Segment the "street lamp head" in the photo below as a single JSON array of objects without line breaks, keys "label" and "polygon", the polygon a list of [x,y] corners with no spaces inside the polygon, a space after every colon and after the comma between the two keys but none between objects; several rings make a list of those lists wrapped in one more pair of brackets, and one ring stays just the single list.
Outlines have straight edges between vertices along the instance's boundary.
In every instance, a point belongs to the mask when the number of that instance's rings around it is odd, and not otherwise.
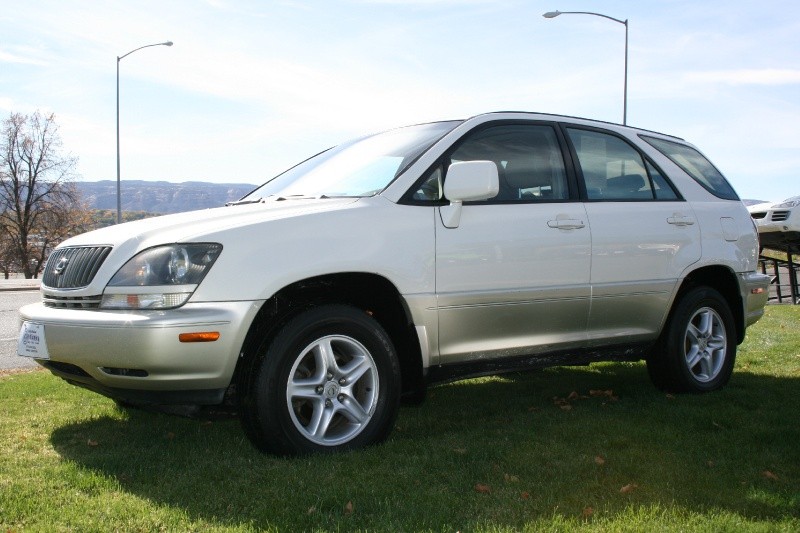
[{"label": "street lamp head", "polygon": [[553,11],[545,13],[543,15],[544,18],[554,18],[560,15],[562,13],[559,11]]},{"label": "street lamp head", "polygon": [[169,46],[173,46],[173,42],[172,41],[168,41],[161,44],[164,44],[162,45]]}]

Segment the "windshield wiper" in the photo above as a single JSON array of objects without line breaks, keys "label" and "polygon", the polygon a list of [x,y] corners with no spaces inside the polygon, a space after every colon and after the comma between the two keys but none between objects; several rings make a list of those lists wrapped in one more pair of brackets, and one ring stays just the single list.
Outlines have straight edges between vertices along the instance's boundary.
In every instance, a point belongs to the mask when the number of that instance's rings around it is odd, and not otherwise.
[{"label": "windshield wiper", "polygon": [[259,203],[263,203],[274,195],[269,195],[269,196],[250,199],[245,198],[235,201],[227,202],[224,206],[232,206],[250,204]]},{"label": "windshield wiper", "polygon": [[275,201],[293,200],[316,199],[329,199],[330,197],[324,194],[316,195],[295,194],[291,195],[281,196],[277,197]]},{"label": "windshield wiper", "polygon": [[332,197],[322,194],[316,195],[296,194],[291,195],[279,196],[272,195],[250,199],[245,198],[235,201],[227,202],[225,206],[233,206],[258,203],[265,203],[269,198],[273,201],[298,200],[313,199],[328,199]]}]

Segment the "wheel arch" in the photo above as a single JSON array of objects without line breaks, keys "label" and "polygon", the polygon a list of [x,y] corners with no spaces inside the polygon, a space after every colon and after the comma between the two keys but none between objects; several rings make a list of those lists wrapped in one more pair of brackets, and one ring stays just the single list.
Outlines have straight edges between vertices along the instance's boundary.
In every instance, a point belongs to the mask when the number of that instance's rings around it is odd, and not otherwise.
[{"label": "wheel arch", "polygon": [[249,394],[244,388],[251,381],[249,377],[256,367],[258,350],[262,343],[273,338],[288,321],[299,313],[312,307],[332,303],[349,305],[362,310],[378,322],[390,337],[398,355],[401,372],[402,394],[410,399],[424,396],[425,384],[423,373],[421,348],[409,309],[397,288],[386,278],[375,273],[349,272],[317,276],[297,281],[283,288],[264,302],[250,326],[241,350],[232,381],[235,394]]},{"label": "wheel arch", "polygon": [[675,299],[676,304],[689,289],[698,286],[707,286],[713,288],[719,292],[727,302],[733,316],[736,330],[736,344],[743,342],[745,334],[745,326],[744,307],[739,284],[736,274],[728,267],[721,265],[712,265],[698,268],[685,277]]}]

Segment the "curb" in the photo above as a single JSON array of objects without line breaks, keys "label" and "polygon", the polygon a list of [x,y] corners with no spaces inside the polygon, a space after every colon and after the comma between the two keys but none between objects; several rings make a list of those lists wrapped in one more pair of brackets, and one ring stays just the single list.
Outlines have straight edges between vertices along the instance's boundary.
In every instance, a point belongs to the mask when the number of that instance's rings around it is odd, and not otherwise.
[{"label": "curb", "polygon": [[40,284],[36,283],[29,283],[25,284],[7,284],[9,285],[0,284],[0,292],[23,291],[31,291],[36,290],[37,292],[40,288]]}]

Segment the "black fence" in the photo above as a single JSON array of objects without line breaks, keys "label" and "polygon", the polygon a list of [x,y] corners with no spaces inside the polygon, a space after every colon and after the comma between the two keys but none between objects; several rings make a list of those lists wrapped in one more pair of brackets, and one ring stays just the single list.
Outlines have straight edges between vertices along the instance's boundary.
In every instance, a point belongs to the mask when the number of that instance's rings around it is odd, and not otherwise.
[{"label": "black fence", "polygon": [[798,289],[798,271],[800,271],[800,264],[796,263],[791,252],[786,249],[782,250],[774,249],[787,257],[786,259],[776,258],[771,256],[761,255],[759,259],[759,266],[762,273],[770,275],[771,279],[769,298],[769,303],[781,303],[800,304],[800,292]]}]

